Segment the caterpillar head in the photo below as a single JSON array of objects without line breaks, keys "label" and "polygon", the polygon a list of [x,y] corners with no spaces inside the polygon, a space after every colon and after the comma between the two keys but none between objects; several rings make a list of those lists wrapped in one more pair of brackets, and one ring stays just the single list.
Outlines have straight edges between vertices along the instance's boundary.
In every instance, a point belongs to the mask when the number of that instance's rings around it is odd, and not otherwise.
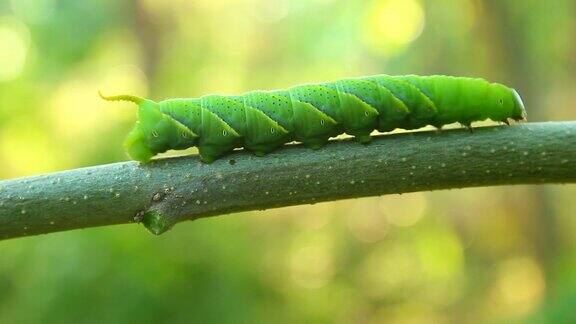
[{"label": "caterpillar head", "polygon": [[509,118],[517,121],[522,120],[526,120],[526,112],[522,101],[517,91],[498,83],[491,84],[490,90],[487,95],[487,108],[490,113],[490,119],[498,121],[505,121]]},{"label": "caterpillar head", "polygon": [[527,119],[527,114],[522,100],[520,96],[516,90],[512,88],[512,91],[514,99],[514,105],[512,118],[517,121],[520,120],[526,121]]},{"label": "caterpillar head", "polygon": [[159,153],[165,152],[170,149],[184,149],[196,145],[197,141],[198,135],[176,120],[168,115],[164,114],[160,111],[158,103],[150,100],[134,96],[126,95],[107,97],[100,94],[103,99],[111,101],[124,100],[133,102],[137,104],[139,108],[138,112],[139,120],[133,129],[128,135],[124,142],[124,146],[129,156],[135,160],[143,162],[148,162],[155,155]]}]

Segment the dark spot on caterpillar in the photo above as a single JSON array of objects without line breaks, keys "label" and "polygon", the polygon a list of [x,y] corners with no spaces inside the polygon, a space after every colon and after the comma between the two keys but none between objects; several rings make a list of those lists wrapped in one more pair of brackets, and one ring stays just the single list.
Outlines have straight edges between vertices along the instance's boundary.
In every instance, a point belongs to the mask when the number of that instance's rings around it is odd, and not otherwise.
[{"label": "dark spot on caterpillar", "polygon": [[227,131],[225,130],[223,130],[222,133],[223,136],[227,136]]},{"label": "dark spot on caterpillar", "polygon": [[504,100],[500,99],[499,100],[500,105],[503,105],[503,101]]},{"label": "dark spot on caterpillar", "polygon": [[159,135],[157,132],[158,131],[152,131],[152,133],[151,133],[153,137],[157,138]]},{"label": "dark spot on caterpillar", "polygon": [[235,165],[236,163],[237,162],[233,159],[230,159],[229,162],[230,165]]}]

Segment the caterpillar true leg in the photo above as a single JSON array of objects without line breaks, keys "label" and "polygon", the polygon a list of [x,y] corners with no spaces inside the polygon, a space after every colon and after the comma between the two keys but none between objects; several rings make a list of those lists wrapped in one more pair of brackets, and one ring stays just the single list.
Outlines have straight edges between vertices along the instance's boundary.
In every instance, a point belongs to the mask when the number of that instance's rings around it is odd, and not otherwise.
[{"label": "caterpillar true leg", "polygon": [[473,129],[471,123],[472,122],[462,122],[460,123],[462,127],[466,128],[470,133],[473,133]]}]

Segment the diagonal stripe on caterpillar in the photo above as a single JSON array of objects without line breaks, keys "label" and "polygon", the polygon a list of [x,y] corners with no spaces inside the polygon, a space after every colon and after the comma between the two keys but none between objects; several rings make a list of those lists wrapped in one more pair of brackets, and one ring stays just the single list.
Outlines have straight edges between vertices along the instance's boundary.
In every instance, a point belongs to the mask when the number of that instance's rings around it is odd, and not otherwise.
[{"label": "diagonal stripe on caterpillar", "polygon": [[107,96],[99,95],[109,101],[124,100],[138,104],[139,120],[126,139],[124,145],[129,157],[145,163],[155,155],[171,149],[183,149],[197,145],[203,162],[209,163],[238,147],[243,147],[259,155],[264,155],[291,141],[298,141],[313,149],[320,148],[332,137],[342,133],[353,135],[360,143],[368,143],[373,130],[385,132],[398,128],[414,129],[429,125],[439,128],[446,124],[458,122],[469,128],[473,121],[489,119],[496,121],[525,120],[526,114],[522,101],[515,90],[498,83],[490,83],[483,79],[437,75],[431,76],[408,75],[404,76],[377,75],[365,77],[344,79],[332,82],[298,85],[285,90],[254,91],[239,95],[206,95],[199,98],[171,99],[158,102],[130,95]]}]

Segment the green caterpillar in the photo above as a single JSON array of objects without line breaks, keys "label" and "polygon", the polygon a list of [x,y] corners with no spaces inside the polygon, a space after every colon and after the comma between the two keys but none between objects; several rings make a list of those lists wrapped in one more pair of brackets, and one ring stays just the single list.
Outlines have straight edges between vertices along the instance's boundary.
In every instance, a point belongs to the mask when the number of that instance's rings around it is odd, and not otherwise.
[{"label": "green caterpillar", "polygon": [[139,105],[139,120],[125,140],[125,148],[130,158],[146,163],[156,154],[172,149],[182,149],[197,146],[203,162],[209,163],[238,147],[242,147],[262,156],[291,141],[298,141],[313,149],[320,148],[332,137],[345,132],[353,136],[362,143],[369,143],[372,130],[387,132],[397,128],[414,129],[429,125],[439,128],[446,124],[458,122],[469,128],[473,121],[489,119],[495,121],[526,120],[526,113],[521,99],[516,91],[501,84],[488,82],[482,79],[446,76],[418,76],[414,75],[400,76],[378,75],[366,77],[344,79],[333,82],[298,85],[285,90],[255,91],[233,96],[215,95],[206,95],[199,98],[171,99],[157,102],[131,95],[101,96],[105,100],[127,100]]}]

